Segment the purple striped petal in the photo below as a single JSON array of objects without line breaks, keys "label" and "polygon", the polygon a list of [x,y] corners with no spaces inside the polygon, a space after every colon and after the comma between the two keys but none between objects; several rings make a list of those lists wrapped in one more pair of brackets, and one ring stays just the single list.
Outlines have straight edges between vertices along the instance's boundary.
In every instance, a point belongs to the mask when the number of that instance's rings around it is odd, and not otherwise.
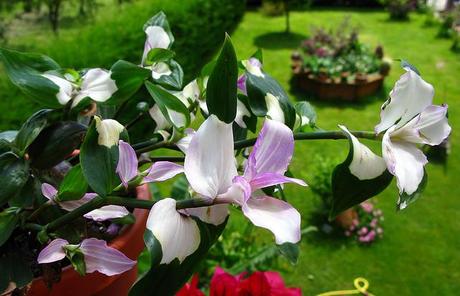
[{"label": "purple striped petal", "polygon": [[59,202],[59,206],[63,209],[67,211],[72,211],[85,204],[97,196],[97,194],[95,193],[86,193],[81,199],[77,200],[73,200],[69,201]]},{"label": "purple striped petal", "polygon": [[247,96],[246,83],[246,74],[245,76],[244,74],[240,76],[237,81],[237,87],[243,94]]},{"label": "purple striped petal", "polygon": [[292,131],[284,124],[275,120],[265,119],[264,126],[260,132],[253,149],[249,157],[245,173],[246,178],[251,179],[254,177],[254,173],[258,174],[263,173],[277,173],[283,175],[286,171],[291,160],[294,148],[294,139]]},{"label": "purple striped petal", "polygon": [[53,201],[56,196],[58,192],[56,188],[55,188],[51,185],[47,183],[43,183],[41,186],[41,190],[43,195],[44,196],[48,199],[52,201]]},{"label": "purple striped petal", "polygon": [[147,176],[143,179],[142,183],[158,182],[167,180],[183,172],[184,170],[183,166],[172,162],[164,161],[158,161],[153,164],[148,170]]},{"label": "purple striped petal", "polygon": [[138,175],[138,169],[137,171],[138,164],[138,160],[135,152],[133,148],[127,143],[121,140],[119,142],[119,158],[117,166],[116,171],[120,178],[124,187],[127,188],[128,186],[128,182],[130,181]]},{"label": "purple striped petal", "polygon": [[112,205],[108,205],[92,211],[84,215],[85,218],[94,220],[95,221],[103,221],[111,219],[120,218],[121,218],[129,214],[129,212],[125,207],[121,206]]},{"label": "purple striped petal", "polygon": [[84,240],[81,244],[80,248],[83,253],[85,258],[86,270],[87,273],[91,273],[97,271],[106,275],[111,276],[128,271],[136,265],[136,261],[133,261],[121,252],[111,247],[108,247],[106,241],[93,238],[89,238]]},{"label": "purple striped petal", "polygon": [[276,173],[263,173],[258,175],[250,181],[250,186],[251,184],[252,191],[263,188],[281,184],[288,183],[294,183],[303,186],[307,186],[307,184],[302,180],[294,178],[290,178],[280,174]]},{"label": "purple striped petal", "polygon": [[300,227],[301,219],[299,212],[289,204],[281,200],[268,196],[264,196],[259,198],[250,198],[242,207],[243,214],[256,226],[268,229],[275,235],[276,244],[282,244],[287,242],[292,243],[296,243],[300,241],[301,233]]},{"label": "purple striped petal", "polygon": [[37,260],[39,264],[49,263],[58,261],[64,259],[66,255],[64,250],[63,247],[69,244],[66,240],[58,238],[54,240],[40,252]]}]

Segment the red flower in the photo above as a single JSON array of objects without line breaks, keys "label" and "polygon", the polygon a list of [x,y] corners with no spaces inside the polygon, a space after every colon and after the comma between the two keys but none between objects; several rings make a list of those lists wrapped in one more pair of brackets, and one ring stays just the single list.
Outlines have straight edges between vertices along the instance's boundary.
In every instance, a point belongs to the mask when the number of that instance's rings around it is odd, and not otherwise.
[{"label": "red flower", "polygon": [[199,278],[197,274],[195,274],[192,278],[191,282],[184,285],[179,292],[177,292],[176,296],[205,296],[205,295],[202,291],[198,289],[197,285],[198,285]]}]

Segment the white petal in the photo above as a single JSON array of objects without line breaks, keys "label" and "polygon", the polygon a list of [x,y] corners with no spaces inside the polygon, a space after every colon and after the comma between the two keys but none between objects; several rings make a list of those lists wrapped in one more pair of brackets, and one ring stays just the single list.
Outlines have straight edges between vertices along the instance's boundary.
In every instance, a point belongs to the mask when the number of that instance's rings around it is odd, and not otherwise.
[{"label": "white petal", "polygon": [[299,212],[289,204],[281,200],[267,196],[263,197],[257,198],[250,198],[242,208],[244,214],[254,225],[268,229],[275,235],[276,243],[281,244],[288,242],[291,243],[295,243],[299,242],[301,237],[300,228],[301,218]]},{"label": "white petal", "polygon": [[156,123],[155,132],[160,130],[164,130],[168,129],[172,127],[170,123],[166,119],[159,108],[157,104],[155,104],[149,111],[149,113],[151,117],[155,122]]},{"label": "white petal", "polygon": [[94,220],[95,221],[105,221],[111,219],[121,218],[124,217],[129,214],[129,212],[125,207],[121,206],[112,205],[108,205],[92,211],[84,215],[85,218]]},{"label": "white petal", "polygon": [[168,76],[171,75],[172,72],[170,68],[167,63],[161,62],[160,62],[155,64],[150,68],[152,72],[152,77],[153,79],[157,79],[162,78],[160,77],[164,75]]},{"label": "white petal", "polygon": [[182,92],[183,97],[190,99],[193,101],[197,101],[199,99],[200,95],[200,89],[196,80],[196,79],[192,81],[185,86]]},{"label": "white petal", "polygon": [[88,97],[97,102],[104,102],[108,100],[118,89],[115,82],[111,77],[111,72],[98,68],[88,70],[82,78],[82,82],[81,89],[79,93],[75,98],[72,104],[72,107],[76,106],[84,98]]},{"label": "white petal", "polygon": [[58,102],[62,105],[66,105],[72,98],[72,96],[73,84],[67,80],[52,74],[42,74],[42,76],[50,80],[59,87],[59,91],[56,95]]},{"label": "white petal", "polygon": [[368,147],[361,143],[359,141],[355,136],[351,134],[345,126],[339,125],[339,128],[348,135],[352,142],[353,148],[353,157],[352,161],[349,166],[350,172],[354,175],[361,180],[366,180],[373,179],[383,174],[386,169],[386,164],[383,158],[373,153]]},{"label": "white petal", "polygon": [[145,29],[145,33],[147,34],[147,38],[145,43],[143,56],[142,61],[144,62],[150,50],[154,48],[161,48],[166,49],[168,48],[170,44],[170,40],[169,36],[165,30],[162,27],[158,26],[150,26]]},{"label": "white petal", "polygon": [[170,198],[166,198],[156,203],[152,208],[149,215],[146,226],[160,243],[163,257],[160,263],[168,264],[176,258],[181,262],[188,256],[192,254],[198,249],[200,242],[200,234],[199,229],[196,223],[192,218],[184,216],[177,212],[176,207],[176,201]]},{"label": "white petal", "polygon": [[270,93],[267,93],[265,97],[265,101],[267,108],[267,116],[272,119],[280,122],[284,123],[285,119],[283,110],[281,108],[278,98]]},{"label": "white petal", "polygon": [[249,117],[250,117],[251,114],[244,103],[237,99],[237,111],[236,116],[234,120],[241,128],[247,128],[245,123],[243,119],[244,116]]},{"label": "white petal", "polygon": [[219,204],[212,206],[208,207],[190,208],[184,211],[189,215],[194,216],[198,218],[205,223],[212,224],[217,226],[223,223],[226,219],[228,215],[228,204]]},{"label": "white petal", "polygon": [[408,195],[412,194],[416,191],[424,176],[424,166],[427,162],[426,156],[423,153],[415,144],[411,143],[391,140],[390,135],[394,128],[390,128],[384,135],[382,142],[383,157],[387,164],[388,170],[396,177],[399,190],[400,193],[406,192]]},{"label": "white petal", "polygon": [[432,85],[426,82],[416,73],[410,69],[406,69],[406,73],[401,76],[390,93],[390,98],[382,107],[381,116],[381,121],[375,128],[376,134],[386,130],[395,124],[398,128],[404,125],[430,105],[431,105],[434,94],[434,90]]},{"label": "white petal", "polygon": [[191,139],[192,139],[196,132],[192,129],[191,128],[187,128],[186,130],[185,128],[185,136],[179,140],[176,144],[176,145],[185,155],[187,152],[188,148],[190,144]]},{"label": "white petal", "polygon": [[233,138],[232,125],[222,122],[214,115],[210,115],[200,127],[191,141],[185,157],[184,166],[187,179],[194,190],[200,194],[207,197],[213,198],[220,194],[225,192],[231,186],[233,177],[237,175],[233,146],[234,146]]},{"label": "white petal", "polygon": [[183,172],[184,171],[183,166],[172,162],[166,161],[157,161],[148,169],[148,173],[141,183],[158,182],[167,180]]},{"label": "white petal", "polygon": [[124,129],[124,126],[117,121],[112,119],[107,119],[101,120],[99,117],[95,116],[94,119],[96,122],[96,129],[99,135],[98,140],[98,144],[105,146],[109,148],[113,146],[118,144],[119,138],[121,133]]},{"label": "white petal", "polygon": [[264,75],[261,70],[261,66],[260,62],[256,59],[254,58],[249,59],[251,60],[244,60],[241,62],[248,72],[252,74],[253,75],[260,77],[264,77]]}]

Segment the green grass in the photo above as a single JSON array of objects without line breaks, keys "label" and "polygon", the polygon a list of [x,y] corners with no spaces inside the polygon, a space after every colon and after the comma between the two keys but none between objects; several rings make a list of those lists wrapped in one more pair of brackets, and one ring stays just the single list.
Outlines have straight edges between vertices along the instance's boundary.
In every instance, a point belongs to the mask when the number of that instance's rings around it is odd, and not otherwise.
[{"label": "green grass", "polygon": [[[441,165],[429,164],[427,170],[429,177],[428,187],[422,198],[402,212],[396,212],[397,189],[394,181],[388,189],[378,196],[378,205],[385,213],[384,238],[370,247],[365,247],[339,239],[326,239],[317,234],[308,234],[303,238],[299,264],[283,272],[286,281],[289,285],[302,287],[305,296],[332,290],[351,289],[354,277],[362,276],[370,281],[370,291],[377,295],[457,295],[460,288],[460,254],[458,250],[460,243],[460,188],[457,182],[460,171],[460,158],[457,147],[460,143],[460,138],[456,136],[456,129],[460,128],[460,119],[458,113],[460,109],[460,85],[458,81],[460,74],[460,56],[449,51],[450,41],[435,38],[438,29],[423,27],[424,16],[412,15],[410,22],[389,22],[386,13],[379,11],[314,10],[306,12],[294,12],[291,16],[291,26],[293,33],[289,36],[281,33],[284,29],[284,17],[268,18],[256,12],[248,12],[232,37],[240,59],[247,57],[259,47],[264,48],[264,69],[279,80],[286,90],[290,89],[290,54],[307,34],[312,25],[334,26],[340,22],[345,15],[350,15],[353,23],[361,27],[361,39],[373,46],[380,44],[384,45],[386,55],[392,58],[404,58],[419,68],[424,78],[435,86],[436,92],[435,104],[448,102],[450,122],[454,130],[452,138],[452,153],[445,168]],[[373,130],[374,125],[379,122],[379,108],[394,83],[403,72],[395,62],[390,75],[386,80],[384,90],[380,95],[358,104],[341,104],[312,101],[318,114],[318,124],[324,129],[336,129],[337,124],[344,124],[351,129]],[[291,168],[297,177],[302,177],[308,182],[313,173],[315,155],[320,154],[344,160],[349,143],[342,141],[306,141],[297,143],[294,159]],[[286,185],[289,200],[300,210],[306,227],[315,207],[316,200],[310,190]],[[290,91],[291,100],[310,99],[306,96]],[[445,64],[441,70],[435,67],[440,63]],[[375,143],[371,146],[378,149]]]}]

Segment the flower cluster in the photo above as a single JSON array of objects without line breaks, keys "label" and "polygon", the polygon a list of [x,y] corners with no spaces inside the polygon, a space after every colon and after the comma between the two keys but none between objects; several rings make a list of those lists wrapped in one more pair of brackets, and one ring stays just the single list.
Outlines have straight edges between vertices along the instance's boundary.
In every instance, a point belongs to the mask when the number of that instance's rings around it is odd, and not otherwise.
[{"label": "flower cluster", "polygon": [[345,230],[345,236],[349,237],[354,236],[360,244],[370,244],[379,238],[383,238],[383,229],[381,223],[384,219],[383,213],[380,209],[376,209],[371,201],[367,201],[362,203],[356,208],[357,212],[357,218],[353,219],[352,224],[349,229]]},{"label": "flower cluster", "polygon": [[[245,272],[235,276],[225,272],[222,268],[217,267],[210,283],[210,296],[230,296],[258,295],[275,296],[298,296],[302,295],[300,288],[290,288],[286,287],[281,276],[276,272],[269,271],[263,272],[257,271],[248,276]],[[185,285],[175,296],[202,296],[206,295],[198,288],[198,278],[196,275],[192,278],[191,283]]]}]

